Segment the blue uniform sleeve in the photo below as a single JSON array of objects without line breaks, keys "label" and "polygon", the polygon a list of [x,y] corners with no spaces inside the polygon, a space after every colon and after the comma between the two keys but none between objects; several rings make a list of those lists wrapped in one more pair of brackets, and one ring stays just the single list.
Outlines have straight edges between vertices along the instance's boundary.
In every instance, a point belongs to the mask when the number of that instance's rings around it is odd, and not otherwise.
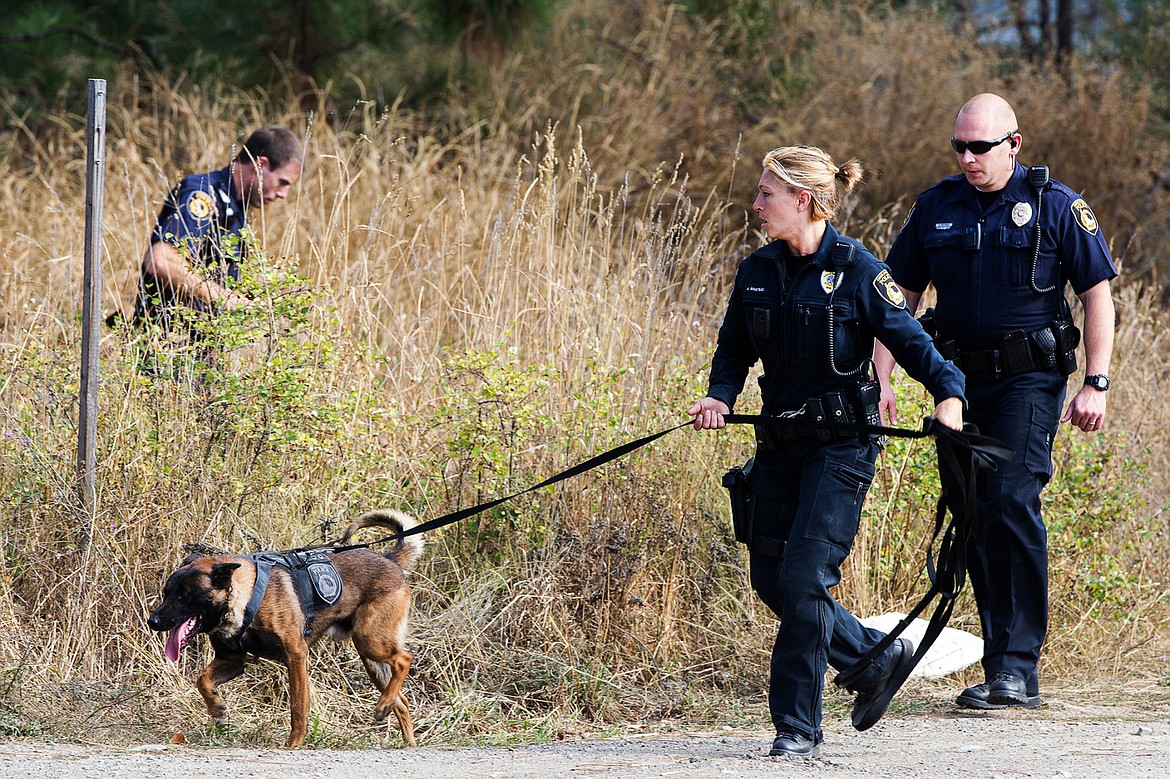
[{"label": "blue uniform sleeve", "polygon": [[883,343],[911,377],[923,385],[937,403],[951,397],[958,397],[965,400],[965,377],[953,362],[945,360],[935,347],[931,338],[906,308],[904,297],[894,281],[889,268],[878,261],[862,271],[867,274],[864,278],[857,298],[862,318],[877,339]]},{"label": "blue uniform sleeve", "polygon": [[736,284],[730,297],[723,323],[719,330],[716,349],[712,361],[707,396],[722,400],[733,411],[737,397],[742,391],[748,372],[758,359],[744,319],[740,295],[739,273],[737,272]]},{"label": "blue uniform sleeve", "polygon": [[168,195],[160,214],[158,223],[152,235],[152,241],[159,242],[164,241],[180,247],[186,246],[194,252],[200,242],[209,237],[218,239],[219,205],[216,201],[216,193],[206,176],[190,176],[185,178]]},{"label": "blue uniform sleeve", "polygon": [[1108,248],[1094,214],[1086,202],[1069,189],[1057,213],[1057,235],[1060,249],[1062,274],[1067,278],[1075,293],[1079,295],[1103,281],[1112,279],[1118,275]]}]

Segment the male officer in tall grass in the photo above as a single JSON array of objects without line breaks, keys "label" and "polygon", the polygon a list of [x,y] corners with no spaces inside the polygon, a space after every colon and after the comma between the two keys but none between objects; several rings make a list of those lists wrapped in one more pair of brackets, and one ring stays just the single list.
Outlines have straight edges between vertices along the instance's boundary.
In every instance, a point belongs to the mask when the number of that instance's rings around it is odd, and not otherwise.
[{"label": "male officer in tall grass", "polygon": [[202,313],[240,307],[247,299],[231,290],[229,279],[239,280],[240,264],[246,253],[245,231],[248,227],[248,211],[285,199],[301,175],[303,152],[299,139],[285,127],[270,124],[251,133],[233,162],[220,170],[186,176],[166,197],[141,264],[141,280],[135,312],[135,321],[152,320],[168,328],[173,307],[179,303]]}]

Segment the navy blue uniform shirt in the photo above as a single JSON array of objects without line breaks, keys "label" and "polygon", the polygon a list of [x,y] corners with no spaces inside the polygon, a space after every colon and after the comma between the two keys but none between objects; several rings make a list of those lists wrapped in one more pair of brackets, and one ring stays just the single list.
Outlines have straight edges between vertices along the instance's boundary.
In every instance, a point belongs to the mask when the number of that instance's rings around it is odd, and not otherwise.
[{"label": "navy blue uniform shirt", "polygon": [[[247,226],[246,210],[237,192],[229,166],[220,170],[187,176],[170,192],[164,202],[151,237],[152,242],[166,242],[181,248],[187,248],[192,256],[207,261],[218,259],[225,253],[225,237],[240,234]],[[225,259],[234,264],[233,252],[227,252]]]},{"label": "navy blue uniform shirt", "polygon": [[[246,250],[242,237],[237,243],[231,240],[232,236],[240,237],[248,225],[246,209],[236,189],[229,166],[216,171],[186,176],[166,197],[151,236],[151,243],[165,242],[173,245],[190,258],[198,272],[220,283],[226,278],[239,279],[239,263]],[[153,311],[156,298],[164,306],[173,303],[173,294],[166,290],[160,290],[150,278],[144,280],[144,290],[138,307],[144,311]],[[198,310],[205,310],[205,305],[196,300],[189,304]]]},{"label": "navy blue uniform shirt", "polygon": [[[894,277],[904,288],[921,293],[933,281],[937,292],[936,319],[941,337],[955,340],[961,349],[988,349],[1000,347],[1004,334],[1013,330],[1035,331],[1066,315],[1063,290],[1069,282],[1077,295],[1118,274],[1089,204],[1067,186],[1055,181],[1043,191],[1039,209],[1036,189],[1028,182],[1027,167],[1017,165],[1009,182],[984,211],[977,189],[960,174],[947,178],[920,194],[886,260]],[[1032,287],[1037,213],[1040,219],[1041,235],[1039,258],[1035,266],[1035,287],[1049,292],[1037,293]],[[980,234],[978,250],[970,247],[976,229]]]},{"label": "navy blue uniform shirt", "polygon": [[[766,374],[761,378],[764,412],[774,414],[799,408],[809,398],[857,384],[860,376],[842,377],[830,367],[830,348],[837,371],[851,373],[872,356],[874,337],[885,343],[908,374],[923,384],[938,403],[949,397],[964,397],[964,377],[954,364],[942,358],[919,323],[907,312],[904,298],[886,267],[858,242],[841,236],[829,223],[817,253],[805,258],[793,258],[785,241],[775,241],[750,254],[740,265],[712,361],[708,394],[733,408],[751,366],[761,359]],[[832,261],[833,247],[840,240],[853,245],[855,262],[839,274]],[[830,319],[834,333],[830,347]]]}]

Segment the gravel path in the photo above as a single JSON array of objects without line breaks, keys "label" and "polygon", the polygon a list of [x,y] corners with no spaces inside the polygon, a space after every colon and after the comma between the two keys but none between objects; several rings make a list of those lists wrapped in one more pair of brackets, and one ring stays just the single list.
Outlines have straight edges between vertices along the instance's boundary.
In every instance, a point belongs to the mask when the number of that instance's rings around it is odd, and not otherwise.
[{"label": "gravel path", "polygon": [[382,777],[550,779],[554,777],[608,775],[633,778],[690,777],[948,777],[1010,779],[1018,777],[1159,777],[1170,777],[1170,718],[1148,712],[1141,718],[1106,717],[1057,721],[1038,712],[889,718],[867,733],[856,733],[844,723],[828,723],[821,757],[810,761],[766,757],[770,733],[734,731],[688,735],[642,736],[513,747],[444,747],[351,751],[327,750],[251,750],[149,745],[121,748],[30,742],[0,742],[0,777],[7,779],[125,779],[155,776],[179,776],[185,779],[231,779],[235,777],[361,779]]}]

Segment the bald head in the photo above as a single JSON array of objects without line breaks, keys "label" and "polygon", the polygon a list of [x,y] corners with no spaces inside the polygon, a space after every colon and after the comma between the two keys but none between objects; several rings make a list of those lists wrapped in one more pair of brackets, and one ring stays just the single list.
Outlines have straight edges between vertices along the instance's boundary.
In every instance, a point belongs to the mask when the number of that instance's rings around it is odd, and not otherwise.
[{"label": "bald head", "polygon": [[984,93],[975,96],[968,100],[960,110],[956,119],[956,130],[960,123],[970,124],[975,123],[996,128],[994,138],[1019,128],[1014,111],[1009,103],[1002,97],[993,93]]},{"label": "bald head", "polygon": [[[960,110],[956,118],[952,145],[956,150],[956,158],[968,182],[982,191],[996,191],[1007,186],[1015,169],[1015,158],[1021,148],[1022,142],[1014,110],[1004,98],[992,93],[984,93],[972,97]],[[982,149],[978,153],[970,148],[972,141],[977,149]]]}]

